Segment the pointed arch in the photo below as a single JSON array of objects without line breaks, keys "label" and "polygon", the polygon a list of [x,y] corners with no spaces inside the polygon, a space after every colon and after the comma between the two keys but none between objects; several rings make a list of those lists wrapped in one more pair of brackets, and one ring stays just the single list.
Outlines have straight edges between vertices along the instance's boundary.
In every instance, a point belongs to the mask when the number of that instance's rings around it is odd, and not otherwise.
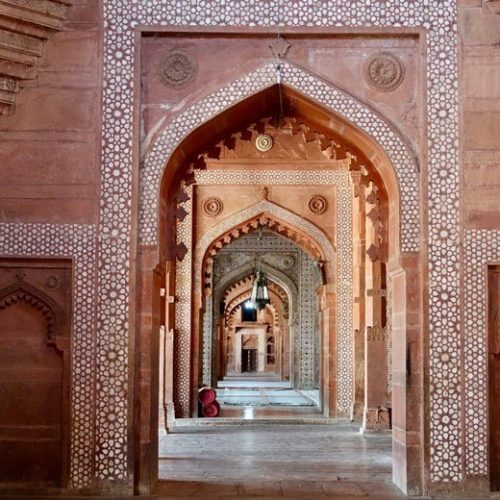
[{"label": "pointed arch", "polygon": [[53,345],[62,350],[57,343],[57,338],[60,333],[60,323],[61,321],[60,312],[56,302],[49,296],[42,291],[30,284],[24,281],[20,281],[0,290],[0,311],[21,302],[23,302],[38,310],[43,316],[46,322],[47,339],[49,344]]},{"label": "pointed arch", "polygon": [[[259,222],[259,218],[280,222],[286,226],[292,235],[308,234],[312,246],[316,249],[314,255],[322,257],[325,267],[327,276],[331,278],[335,276],[336,263],[334,246],[322,230],[312,223],[294,213],[267,200],[263,200],[229,216],[211,229],[205,234],[196,247],[194,258],[195,266],[195,290],[200,286],[204,259],[213,255],[207,255],[211,248],[215,249],[219,246],[219,250],[223,245],[222,240],[233,231],[253,221]],[[311,247],[309,251],[289,236],[284,236],[295,242],[311,255]],[[227,237],[227,243],[231,242],[231,237]]]},{"label": "pointed arch", "polygon": [[[401,235],[401,251],[418,251],[420,246],[419,173],[415,155],[395,127],[364,103],[327,82],[288,62],[283,62],[281,66],[283,84],[325,108],[342,121],[338,128],[354,137],[389,186],[400,206],[395,215],[400,232],[394,240],[398,242]],[[145,245],[157,245],[158,237],[160,188],[167,164],[173,153],[190,134],[216,116],[250,97],[276,85],[275,65],[271,63],[241,77],[201,100],[182,113],[159,133],[144,161],[140,174],[139,241]]]},{"label": "pointed arch", "polygon": [[[269,280],[271,294],[275,294],[280,300],[288,302],[287,331],[287,349],[286,358],[288,361],[286,371],[292,382],[296,379],[294,375],[296,366],[295,354],[296,344],[296,330],[299,324],[298,310],[299,292],[296,285],[291,278],[279,269],[265,262],[260,262],[259,266]],[[254,266],[252,262],[247,262],[228,273],[218,284],[214,291],[213,301],[216,305],[228,289],[235,283],[242,283],[254,270]],[[250,298],[251,294],[251,285],[249,290],[234,297],[226,304],[226,313],[224,317],[224,322],[228,322],[228,316],[231,316],[242,301]],[[205,344],[212,345],[213,341],[213,330],[206,330],[203,332]],[[205,372],[207,367],[204,367]]]},{"label": "pointed arch", "polygon": [[[290,309],[293,310],[297,300],[298,292],[296,285],[287,275],[280,270],[264,262],[260,262],[260,266],[262,270],[269,278],[273,282],[286,293],[290,305]],[[248,262],[238,267],[226,275],[217,285],[216,289],[214,290],[215,300],[216,303],[220,301],[220,296],[225,293],[229,286],[240,281],[251,274],[254,269],[254,266],[252,262]]]}]

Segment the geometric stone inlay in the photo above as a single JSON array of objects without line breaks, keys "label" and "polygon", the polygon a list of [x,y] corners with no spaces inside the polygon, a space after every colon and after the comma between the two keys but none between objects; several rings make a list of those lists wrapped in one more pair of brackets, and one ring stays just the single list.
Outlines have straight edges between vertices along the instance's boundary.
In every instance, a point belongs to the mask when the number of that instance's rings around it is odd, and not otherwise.
[{"label": "geometric stone inlay", "polygon": [[[126,353],[128,348],[128,314],[132,171],[134,68],[136,25],[157,26],[208,26],[223,29],[228,26],[252,26],[256,28],[281,25],[302,27],[383,28],[407,28],[424,27],[426,31],[428,155],[427,173],[429,212],[429,380],[431,388],[430,401],[430,481],[460,481],[463,477],[460,341],[459,264],[459,241],[454,230],[459,224],[458,175],[457,27],[457,0],[403,2],[396,0],[381,2],[339,2],[335,0],[283,2],[280,9],[270,10],[267,2],[185,2],[170,0],[164,2],[109,0],[103,3],[105,27],[104,37],[103,138],[101,175],[101,233],[119,229],[119,238],[100,238],[99,283],[101,288],[111,286],[117,295],[99,305],[98,313],[102,338],[116,329],[120,349]],[[100,478],[124,479],[127,474],[127,428],[106,428],[107,450],[97,450],[96,469]],[[410,193],[419,182],[402,183],[406,176],[398,171],[402,200],[402,251],[419,249],[418,195]],[[396,168],[412,154],[391,146],[389,138],[396,136],[386,125],[370,134],[390,156]],[[224,109],[224,99],[233,102],[260,89],[249,81],[220,96],[219,108]],[[141,242],[156,242],[156,222],[141,212]],[[360,129],[367,130],[375,114],[371,110],[356,123]],[[200,124],[215,111],[198,108],[196,119]],[[450,354],[444,370],[437,368],[444,349]],[[309,75],[299,91],[314,98],[310,91]],[[126,363],[117,369],[121,377],[128,378],[128,367]],[[350,109],[351,97],[341,94],[345,109]],[[115,386],[103,386],[103,396],[114,393]],[[442,409],[452,418],[446,422],[437,416]],[[333,88],[326,82],[320,82],[329,94]],[[126,422],[127,408],[122,406],[120,410]],[[141,178],[141,197],[145,192],[145,182]],[[171,152],[166,151],[161,169]],[[118,449],[120,453],[116,463],[113,457]],[[269,75],[266,86],[276,79]],[[111,322],[118,311],[119,321]],[[447,293],[445,307],[441,297]],[[145,199],[146,211],[151,199]],[[408,207],[407,200],[416,201]],[[417,172],[407,171],[411,177]]]},{"label": "geometric stone inlay", "polygon": [[94,458],[93,439],[94,435],[95,343],[95,311],[96,291],[94,287],[96,258],[95,245],[96,229],[94,225],[44,224],[16,223],[0,223],[0,254],[4,256],[25,257],[57,257],[73,259],[73,327],[71,349],[71,381],[70,464],[70,487],[75,488],[84,488],[93,482]]},{"label": "geometric stone inlay", "polygon": [[[410,152],[398,135],[376,114],[363,104],[332,85],[287,62],[280,62],[282,82],[314,100],[359,127],[376,140],[388,155],[394,166],[401,188],[402,207],[401,222],[402,249],[406,251],[418,251],[420,223],[419,214],[419,177],[416,165]],[[276,84],[276,69],[273,62],[241,77],[190,107],[171,122],[159,135],[149,152],[140,173],[141,192],[139,221],[140,239],[142,244],[152,245],[157,243],[157,219],[160,182],[169,158],[180,142],[190,131],[222,112],[243,98]]]},{"label": "geometric stone inlay", "polygon": [[487,384],[488,376],[488,322],[485,305],[487,301],[487,293],[488,289],[486,271],[487,264],[500,262],[500,230],[466,230],[464,241],[464,307],[463,316],[465,365],[465,447],[466,473],[470,475],[488,475],[488,388]]}]

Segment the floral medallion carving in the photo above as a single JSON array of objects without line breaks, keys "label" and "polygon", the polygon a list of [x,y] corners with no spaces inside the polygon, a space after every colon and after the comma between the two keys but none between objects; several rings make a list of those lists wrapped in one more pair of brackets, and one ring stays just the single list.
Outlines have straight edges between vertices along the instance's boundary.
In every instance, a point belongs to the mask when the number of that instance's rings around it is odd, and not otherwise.
[{"label": "floral medallion carving", "polygon": [[266,134],[261,134],[259,135],[258,135],[255,141],[255,146],[257,150],[263,152],[267,152],[271,150],[273,146],[274,142],[272,137],[270,135]]},{"label": "floral medallion carving", "polygon": [[370,85],[378,90],[387,92],[395,90],[402,82],[404,78],[404,67],[401,61],[394,55],[388,52],[380,52],[373,55],[368,59],[365,70],[366,77]]},{"label": "floral medallion carving", "polygon": [[190,83],[194,78],[198,69],[198,65],[191,55],[190,55],[184,51],[175,49],[168,52],[162,56],[159,62],[159,74],[162,81],[166,86],[173,87],[182,87]]},{"label": "floral medallion carving", "polygon": [[202,209],[206,216],[215,217],[219,215],[223,210],[223,203],[219,198],[215,197],[211,197],[204,200],[202,204]]},{"label": "floral medallion carving", "polygon": [[326,198],[320,195],[315,195],[310,199],[309,204],[309,209],[314,213],[319,215],[324,213],[327,209],[328,204],[327,203]]},{"label": "floral medallion carving", "polygon": [[285,255],[282,259],[282,264],[283,268],[287,269],[291,269],[294,265],[295,264],[295,260],[293,256],[289,255]]},{"label": "floral medallion carving", "polygon": [[46,284],[47,288],[52,289],[58,289],[60,285],[60,281],[58,277],[59,276],[54,275],[52,276],[51,276],[46,280]]}]

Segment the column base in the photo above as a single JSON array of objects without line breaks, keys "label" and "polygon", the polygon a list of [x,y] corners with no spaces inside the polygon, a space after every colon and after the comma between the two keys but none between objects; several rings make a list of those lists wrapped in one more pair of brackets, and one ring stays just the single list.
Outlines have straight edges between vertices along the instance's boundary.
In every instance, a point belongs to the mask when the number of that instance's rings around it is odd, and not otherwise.
[{"label": "column base", "polygon": [[363,423],[361,431],[363,432],[378,431],[387,431],[391,429],[391,413],[389,408],[379,407],[377,408],[365,408],[363,416]]},{"label": "column base", "polygon": [[168,434],[169,430],[169,426],[170,427],[174,424],[175,420],[175,411],[174,404],[173,402],[169,402],[164,405],[165,415],[165,429]]},{"label": "column base", "polygon": [[362,402],[354,402],[352,406],[351,413],[351,421],[361,423],[363,422],[364,411],[364,407]]}]

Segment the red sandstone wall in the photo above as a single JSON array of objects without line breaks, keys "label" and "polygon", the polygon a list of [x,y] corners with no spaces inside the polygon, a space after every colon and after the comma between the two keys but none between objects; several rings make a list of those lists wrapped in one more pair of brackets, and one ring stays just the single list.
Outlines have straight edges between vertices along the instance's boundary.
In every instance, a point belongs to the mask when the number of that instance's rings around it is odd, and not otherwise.
[{"label": "red sandstone wall", "polygon": [[73,223],[92,223],[98,220],[98,202],[100,149],[101,61],[102,18],[100,0],[75,0],[63,31],[53,35],[45,45],[44,54],[40,63],[38,77],[32,81],[25,82],[18,96],[14,115],[0,117],[0,216],[2,221]]},{"label": "red sandstone wall", "polygon": [[480,0],[460,0],[460,18],[459,28],[461,51],[460,59],[461,66],[460,70],[462,129],[462,198],[463,222],[466,228],[500,228],[500,11],[499,2]]},{"label": "red sandstone wall", "polygon": [[[352,35],[332,36],[325,32],[315,37],[311,35],[294,35],[288,32],[284,36],[291,45],[286,57],[290,62],[326,79],[370,105],[394,123],[402,130],[414,148],[418,150],[421,131],[420,109],[421,105],[421,69],[418,55],[420,49],[416,36],[387,34],[381,39],[371,36]],[[225,39],[219,32],[216,36],[184,33],[177,36],[165,32],[160,36],[144,36],[142,43],[142,116],[143,135],[142,154],[146,151],[151,139],[163,119],[168,121],[199,100],[240,77],[269,62],[272,54],[269,47],[277,37],[274,31],[257,36],[228,34]],[[388,48],[401,59],[405,67],[405,78],[401,85],[392,92],[379,92],[370,87],[364,75],[366,59],[372,54]],[[199,65],[198,73],[189,84],[180,88],[174,88],[163,86],[159,73],[159,63],[163,54],[173,49],[180,49],[192,55]]]}]

